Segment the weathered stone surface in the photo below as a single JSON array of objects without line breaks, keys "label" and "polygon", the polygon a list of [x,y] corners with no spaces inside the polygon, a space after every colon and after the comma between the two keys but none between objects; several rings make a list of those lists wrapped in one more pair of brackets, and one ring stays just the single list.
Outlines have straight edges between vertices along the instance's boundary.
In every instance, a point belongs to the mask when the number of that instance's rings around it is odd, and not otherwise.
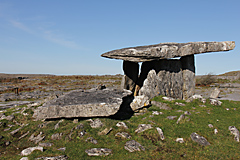
[{"label": "weathered stone surface", "polygon": [[219,106],[223,103],[222,102],[216,99],[210,99],[210,104]]},{"label": "weathered stone surface", "polygon": [[119,122],[115,125],[118,127],[122,127],[126,129],[128,129],[128,126],[123,122]]},{"label": "weathered stone surface", "polygon": [[162,129],[158,127],[156,127],[158,133],[159,133],[161,141],[162,140],[164,140],[165,139]]},{"label": "weathered stone surface", "polygon": [[127,61],[138,62],[153,61],[151,60],[167,59],[177,57],[181,57],[189,55],[204,53],[208,52],[227,51],[231,50],[235,48],[235,42],[233,41],[225,41],[221,42],[200,42],[178,43],[161,43],[159,44],[142,46],[125,48],[111,51],[103,54],[101,56],[103,57],[115,59],[121,59]]},{"label": "weathered stone surface", "polygon": [[218,88],[215,88],[211,93],[210,97],[211,99],[215,99],[219,97],[220,91]]},{"label": "weathered stone surface", "polygon": [[103,126],[103,124],[100,119],[96,118],[98,119],[93,120],[89,120],[92,122],[90,122],[90,126],[93,128],[99,128]]},{"label": "weathered stone surface", "polygon": [[139,95],[144,95],[148,97],[150,99],[154,97],[159,95],[163,95],[174,98],[182,99],[183,97],[183,93],[182,89],[183,85],[183,75],[181,69],[182,68],[181,63],[179,60],[168,60],[162,59],[164,60],[154,61],[151,62],[153,66],[152,70],[148,73],[147,78],[144,80],[143,85],[139,91]]},{"label": "weathered stone surface", "polygon": [[91,148],[93,149],[85,150],[85,152],[90,156],[106,156],[112,153],[112,150],[107,148]]},{"label": "weathered stone surface", "polygon": [[21,151],[21,155],[24,156],[30,155],[32,152],[36,150],[41,150],[39,151],[43,152],[43,147],[42,147],[36,146],[38,147],[30,147],[25,149]]},{"label": "weathered stone surface", "polygon": [[126,132],[119,132],[115,134],[115,136],[120,138],[123,139],[130,139],[132,137]]},{"label": "weathered stone surface", "polygon": [[206,140],[207,139],[203,137],[194,132],[194,134],[193,132],[190,136],[192,140],[200,144],[201,145],[206,146],[211,144]]},{"label": "weathered stone surface", "polygon": [[136,130],[135,131],[136,133],[140,133],[144,131],[152,128],[153,127],[149,124],[140,124]]},{"label": "weathered stone surface", "polygon": [[112,128],[105,128],[104,130],[98,133],[98,135],[105,135],[109,134],[112,130]]},{"label": "weathered stone surface", "polygon": [[182,89],[183,95],[183,99],[185,99],[185,100],[192,96],[195,92],[195,66],[194,55],[188,55],[190,56],[185,56],[180,59],[182,66],[182,71],[183,85]]},{"label": "weathered stone surface", "polygon": [[132,103],[130,104],[130,108],[131,107],[133,111],[135,111],[142,108],[147,106],[150,105],[149,98],[143,95],[141,96],[135,96]]},{"label": "weathered stone surface", "polygon": [[123,70],[125,75],[124,75],[122,80],[121,87],[122,89],[126,89],[131,91],[134,92],[136,83],[138,79],[139,70],[139,66],[138,63],[127,61],[123,61]]},{"label": "weathered stone surface", "polygon": [[239,132],[237,128],[234,126],[229,126],[229,129],[232,135],[233,133],[234,137],[234,140],[238,142],[239,142],[239,136],[240,138],[239,133]]},{"label": "weathered stone surface", "polygon": [[124,147],[127,151],[131,152],[140,151],[145,151],[145,148],[139,143],[134,140],[130,140],[132,141],[127,141]]},{"label": "weathered stone surface", "polygon": [[41,106],[34,110],[34,112],[33,117],[37,119],[44,119],[59,118],[66,117],[64,118],[83,117],[88,117],[107,116],[114,115],[119,109],[123,101],[122,98],[131,94],[131,91],[125,90],[110,89],[106,89],[100,90],[92,89],[84,92],[81,90],[77,90],[69,92],[68,93],[43,104],[43,106]]}]

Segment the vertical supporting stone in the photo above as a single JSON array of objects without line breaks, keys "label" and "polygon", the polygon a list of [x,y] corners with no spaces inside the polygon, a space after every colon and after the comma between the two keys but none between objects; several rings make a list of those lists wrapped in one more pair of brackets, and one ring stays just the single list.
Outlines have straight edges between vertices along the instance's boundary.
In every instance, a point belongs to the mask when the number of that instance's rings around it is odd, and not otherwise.
[{"label": "vertical supporting stone", "polygon": [[123,67],[124,75],[122,80],[122,84],[121,85],[123,89],[131,90],[134,94],[136,84],[138,79],[139,71],[139,64],[135,62],[125,61],[123,61]]},{"label": "vertical supporting stone", "polygon": [[195,66],[194,55],[188,55],[190,56],[185,56],[181,57],[180,62],[181,60],[182,66],[183,82],[183,99],[187,99],[193,95],[194,95],[195,91]]}]

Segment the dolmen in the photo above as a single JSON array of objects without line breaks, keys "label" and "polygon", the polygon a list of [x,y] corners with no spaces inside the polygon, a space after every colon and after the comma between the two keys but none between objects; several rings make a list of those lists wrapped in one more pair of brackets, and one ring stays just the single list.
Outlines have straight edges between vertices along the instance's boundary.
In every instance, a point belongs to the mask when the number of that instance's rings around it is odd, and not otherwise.
[{"label": "dolmen", "polygon": [[[122,82],[122,88],[132,91],[134,94],[134,96],[146,96],[150,99],[158,95],[162,95],[178,99],[187,99],[193,95],[195,91],[195,66],[194,55],[203,53],[212,52],[227,51],[235,49],[235,41],[224,41],[222,42],[200,42],[178,43],[163,43],[151,45],[132,47],[115,50],[105,53],[100,56],[113,59],[119,59],[123,60],[123,66],[124,76]],[[142,62],[141,68],[141,72],[139,74],[139,62]]]}]

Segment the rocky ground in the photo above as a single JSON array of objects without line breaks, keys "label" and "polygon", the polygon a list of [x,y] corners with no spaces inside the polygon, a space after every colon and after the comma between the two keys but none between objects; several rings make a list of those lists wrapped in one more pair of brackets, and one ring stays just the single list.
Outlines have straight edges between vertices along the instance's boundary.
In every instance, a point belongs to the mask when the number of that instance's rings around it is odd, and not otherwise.
[{"label": "rocky ground", "polygon": [[[192,140],[204,146],[217,144],[218,141],[225,141],[221,139],[215,142],[215,138],[211,138],[213,133],[208,130],[204,123],[203,129],[198,130],[199,126],[198,119],[203,119],[209,116],[214,116],[219,114],[219,110],[224,113],[228,111],[237,114],[239,108],[235,106],[228,107],[226,102],[222,108],[212,107],[211,101],[195,103],[187,103],[184,101],[173,101],[170,99],[164,99],[164,103],[153,100],[152,102],[153,108],[145,108],[138,112],[130,119],[125,119],[124,122],[116,119],[100,119],[96,118],[90,119],[56,119],[52,121],[36,121],[32,119],[33,109],[38,106],[53,99],[54,97],[63,95],[66,92],[74,90],[87,90],[92,88],[105,87],[113,89],[120,87],[122,75],[88,76],[64,76],[42,75],[0,75],[0,115],[1,121],[0,125],[1,129],[0,142],[0,157],[18,153],[17,157],[41,157],[37,159],[67,159],[67,156],[74,159],[75,154],[79,152],[79,148],[75,149],[79,142],[84,143],[87,147],[81,146],[85,150],[80,155],[96,156],[100,155],[105,156],[112,154],[122,157],[124,154],[128,157],[127,153],[118,149],[124,147],[128,152],[145,151],[147,156],[158,156],[159,151],[167,157],[170,154],[189,158],[195,154],[195,150],[189,153],[181,149],[181,153],[177,153],[178,148],[178,144],[168,147],[167,145],[177,142],[182,143],[186,142],[185,146],[192,145]],[[239,74],[234,72],[219,76],[215,76],[211,75],[207,77],[201,76],[197,76],[196,81],[196,94],[202,95],[201,101],[205,98],[211,97],[212,91],[217,89],[217,99],[239,101],[240,85]],[[222,117],[217,117],[218,124],[211,120],[207,123],[214,123],[214,134],[220,131],[219,138],[226,137],[232,138],[227,129],[222,127]],[[231,120],[225,119],[228,128],[235,136],[235,140],[239,142],[239,132],[234,125],[238,126],[237,117],[236,120]],[[199,150],[198,157],[205,151],[205,149],[194,145],[189,147]],[[182,137],[175,140],[175,134],[171,135],[172,132],[177,130]],[[207,139],[195,133],[196,131],[202,135],[208,136]],[[168,126],[175,127],[172,131],[168,131]],[[189,133],[185,133],[189,129],[188,125],[192,125]],[[169,121],[176,120],[176,126]],[[58,155],[56,156],[46,157],[46,155]],[[121,142],[117,139],[126,139]],[[209,80],[212,83],[204,83]],[[99,146],[105,146],[103,149]],[[45,157],[42,157],[41,151]],[[181,128],[186,125],[185,129]],[[6,109],[11,108],[11,111]],[[185,131],[181,134],[180,131]],[[234,150],[233,154],[237,153]],[[108,138],[101,138],[104,136]],[[226,142],[228,144],[229,138]],[[216,118],[210,117],[215,120]]]}]

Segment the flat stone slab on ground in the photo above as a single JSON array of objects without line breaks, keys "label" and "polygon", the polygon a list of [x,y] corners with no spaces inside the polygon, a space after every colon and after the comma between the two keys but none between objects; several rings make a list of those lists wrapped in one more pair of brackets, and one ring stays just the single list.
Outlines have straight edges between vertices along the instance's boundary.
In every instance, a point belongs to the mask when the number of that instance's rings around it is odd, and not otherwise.
[{"label": "flat stone slab on ground", "polygon": [[127,96],[131,94],[131,91],[126,90],[110,89],[96,90],[98,89],[91,89],[85,91],[81,90],[77,90],[71,91],[66,94],[54,99],[49,101],[45,103],[41,106],[34,110],[34,112],[33,117],[37,119],[41,119],[62,118],[86,117],[88,117],[109,116],[113,115],[118,112],[119,108],[123,101],[122,98]]}]

